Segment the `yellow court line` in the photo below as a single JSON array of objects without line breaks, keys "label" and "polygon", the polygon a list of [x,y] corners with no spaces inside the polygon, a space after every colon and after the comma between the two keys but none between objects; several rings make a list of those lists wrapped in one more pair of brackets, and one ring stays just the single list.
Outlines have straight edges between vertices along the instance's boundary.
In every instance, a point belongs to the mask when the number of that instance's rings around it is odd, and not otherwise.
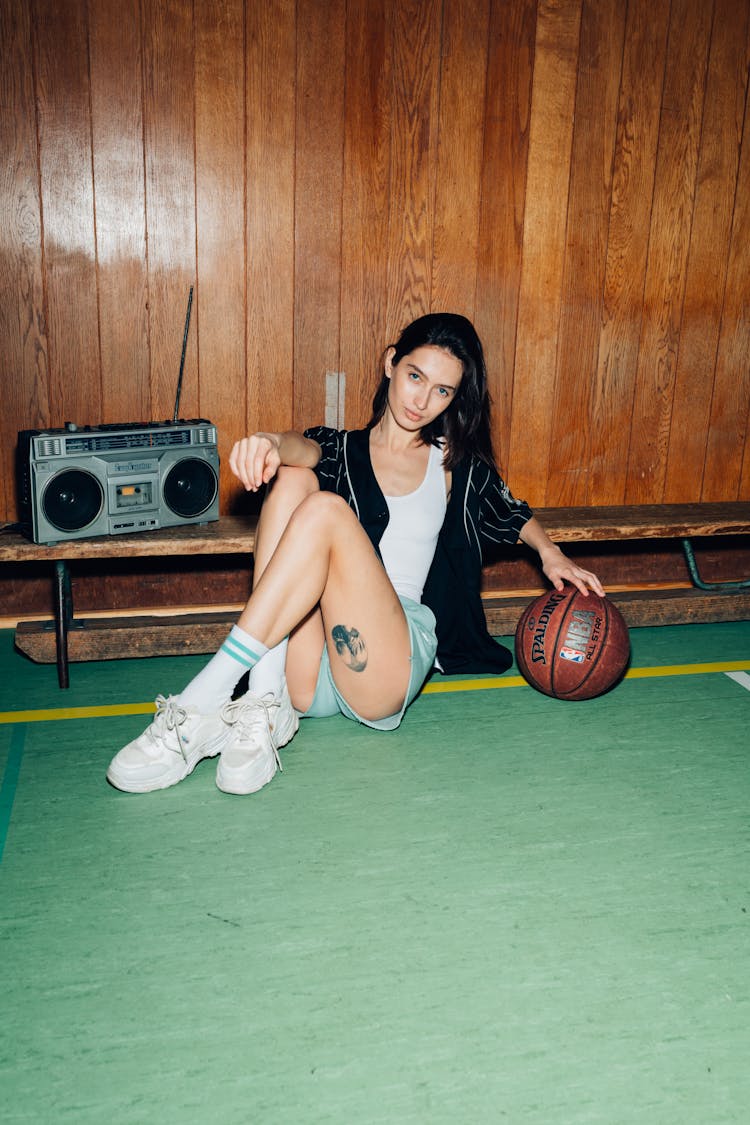
[{"label": "yellow court line", "polygon": [[[750,656],[747,660],[637,668],[629,669],[624,678],[629,679],[698,674],[739,671],[750,669]],[[499,679],[476,679],[430,683],[423,688],[423,693],[437,693],[482,690],[526,686],[526,682],[520,675]]]},{"label": "yellow court line", "polygon": [[154,712],[154,703],[145,703],[119,704],[96,706],[62,708],[50,709],[0,712],[0,724],[106,717],[116,717],[130,715],[149,714]]},{"label": "yellow court line", "polygon": [[[154,710],[154,703],[132,703],[95,706],[0,712],[0,725],[5,724],[121,716],[151,714]],[[651,678],[656,677],[750,671],[750,656],[747,660],[633,668],[626,673],[625,679]],[[528,686],[521,675],[501,678],[471,679],[429,683],[423,689],[423,694],[463,692],[509,688]]]}]

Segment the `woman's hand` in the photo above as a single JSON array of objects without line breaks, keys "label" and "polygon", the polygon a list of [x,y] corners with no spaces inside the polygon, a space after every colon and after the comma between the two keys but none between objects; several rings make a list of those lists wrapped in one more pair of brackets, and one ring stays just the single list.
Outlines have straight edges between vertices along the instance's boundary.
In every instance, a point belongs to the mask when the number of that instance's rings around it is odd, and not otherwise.
[{"label": "woman's hand", "polygon": [[254,492],[272,480],[282,462],[280,454],[281,434],[260,432],[243,438],[234,445],[230,454],[229,463],[231,470],[247,490]]},{"label": "woman's hand", "polygon": [[563,591],[565,581],[575,586],[585,595],[591,590],[600,596],[605,596],[605,592],[598,577],[593,573],[577,565],[562,552],[554,543],[551,547],[544,548],[539,552],[543,571],[556,590]]},{"label": "woman's hand", "polygon": [[586,596],[590,590],[601,596],[605,596],[605,592],[597,576],[591,572],[578,566],[562,552],[560,548],[551,540],[536,517],[531,516],[520,532],[520,539],[538,552],[544,574],[558,591],[562,591],[566,581],[575,586]]}]

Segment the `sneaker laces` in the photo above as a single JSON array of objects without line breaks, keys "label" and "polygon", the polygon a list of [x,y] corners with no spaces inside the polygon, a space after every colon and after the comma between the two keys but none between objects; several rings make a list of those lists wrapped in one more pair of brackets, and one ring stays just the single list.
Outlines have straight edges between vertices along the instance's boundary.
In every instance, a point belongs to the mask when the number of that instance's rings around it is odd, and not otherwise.
[{"label": "sneaker laces", "polygon": [[250,693],[225,705],[221,715],[224,721],[238,729],[241,738],[252,742],[256,734],[267,733],[279,770],[283,773],[283,768],[273,735],[271,720],[271,711],[280,707],[280,701],[269,691],[264,696],[257,696]]},{"label": "sneaker laces", "polygon": [[[153,742],[160,740],[173,752],[179,752],[184,759],[185,753],[182,741],[179,735],[179,727],[187,721],[188,713],[184,706],[174,697],[166,697],[159,695],[155,699],[156,713],[148,732]],[[166,738],[168,733],[175,733],[176,747]]]}]

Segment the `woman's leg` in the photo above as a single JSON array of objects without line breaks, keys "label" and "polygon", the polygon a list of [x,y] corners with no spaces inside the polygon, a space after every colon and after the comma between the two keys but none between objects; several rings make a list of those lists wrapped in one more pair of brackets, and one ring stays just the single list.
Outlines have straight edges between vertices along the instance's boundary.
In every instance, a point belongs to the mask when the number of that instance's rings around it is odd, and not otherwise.
[{"label": "woman's leg", "polygon": [[[204,714],[221,709],[230,699],[239,681],[250,670],[249,689],[252,694],[258,696],[270,693],[277,697],[282,695],[288,642],[286,637],[268,651],[260,639],[249,636],[239,627],[235,626],[220,649],[183,689],[178,697],[181,704],[194,708]],[[255,585],[266,566],[291,515],[303,498],[318,490],[317,478],[310,469],[282,468],[267,492],[257,525],[253,576]],[[315,659],[319,658],[322,641]]]},{"label": "woman's leg", "polygon": [[[289,637],[283,639],[266,654],[250,672],[248,688],[257,697],[269,692],[278,695],[285,679],[295,705],[301,710],[306,710],[314,695],[320,656],[324,643],[321,620],[316,610],[306,622],[297,627]],[[292,513],[302,500],[319,489],[316,474],[308,469],[282,466],[267,489],[257,526],[253,562],[253,588],[256,585],[275,549]]]},{"label": "woman's leg", "polygon": [[[332,674],[340,693],[363,719],[376,720],[398,712],[407,691],[410,671],[410,642],[406,620],[399,600],[369,540],[350,508],[335,494],[311,492],[293,509],[272,553],[266,553],[264,566],[238,624],[243,636],[221,647],[261,643],[258,651],[273,647],[292,632],[300,670],[297,706],[307,709],[301,693],[312,693],[324,639],[330,654]],[[236,713],[226,718],[215,700],[220,692],[228,699],[231,689],[226,681],[214,686],[213,709],[206,712],[179,697],[157,700],[157,714],[150,727],[112,759],[107,776],[115,787],[136,793],[171,786],[189,774],[200,759],[222,753],[216,784],[228,792],[254,792],[274,775],[279,749],[296,731],[296,717],[289,704],[273,698],[229,705]],[[220,652],[195,680],[208,674],[212,665],[231,658]],[[259,742],[256,719],[265,727]],[[231,671],[235,684],[241,672]]]},{"label": "woman's leg", "polygon": [[[332,674],[337,687],[352,708],[366,719],[380,719],[399,710],[408,685],[410,669],[410,645],[407,623],[398,598],[368,538],[349,506],[333,493],[319,492],[308,495],[294,510],[260,576],[238,623],[240,628],[271,648],[300,623],[318,643],[309,645],[316,674],[323,637],[329,649]],[[301,690],[295,692],[298,707],[310,700],[300,700]],[[289,675],[293,649],[290,641]],[[312,613],[320,606],[320,619]]]}]

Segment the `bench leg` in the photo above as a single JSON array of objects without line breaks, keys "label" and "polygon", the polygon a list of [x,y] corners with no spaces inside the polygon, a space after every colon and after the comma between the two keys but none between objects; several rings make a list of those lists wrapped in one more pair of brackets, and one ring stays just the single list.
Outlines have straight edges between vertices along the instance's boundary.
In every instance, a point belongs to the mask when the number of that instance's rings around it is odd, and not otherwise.
[{"label": "bench leg", "polygon": [[73,616],[72,590],[69,571],[66,562],[58,559],[55,563],[55,611],[56,657],[59,687],[64,688],[69,688],[68,645],[68,632]]},{"label": "bench leg", "polygon": [[750,580],[706,582],[701,579],[691,541],[687,538],[682,538],[682,544],[689,573],[694,586],[699,589],[707,591],[736,590],[750,588]]}]

